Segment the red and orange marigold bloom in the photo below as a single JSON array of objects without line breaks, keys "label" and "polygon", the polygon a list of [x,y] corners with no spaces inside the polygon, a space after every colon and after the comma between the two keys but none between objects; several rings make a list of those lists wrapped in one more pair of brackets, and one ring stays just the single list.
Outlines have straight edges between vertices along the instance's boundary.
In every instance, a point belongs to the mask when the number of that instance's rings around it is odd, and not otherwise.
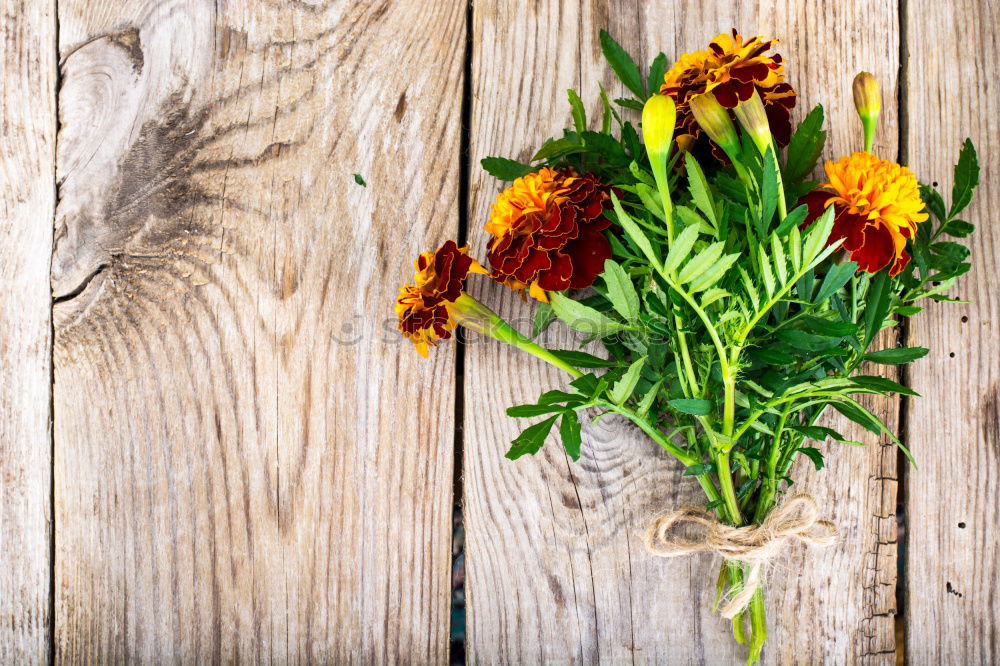
[{"label": "red and orange marigold bloom", "polygon": [[603,270],[605,261],[611,257],[611,246],[602,233],[611,223],[604,215],[605,205],[610,197],[608,188],[592,174],[579,175],[571,168],[552,169],[547,167],[518,179],[498,196],[485,228],[492,236],[488,245],[488,259],[492,269],[491,277],[516,290],[528,288],[531,296],[544,302],[548,300],[546,292],[589,287]]},{"label": "red and orange marigold bloom", "polygon": [[395,304],[395,310],[399,318],[399,331],[414,343],[418,352],[426,358],[428,354],[428,346],[433,346],[440,340],[449,339],[457,323],[449,310],[449,305],[454,303],[463,293],[463,282],[469,273],[487,274],[486,269],[466,254],[468,247],[459,248],[454,241],[450,240],[434,253],[428,252],[421,254],[416,261],[415,285],[408,285],[401,288]]},{"label": "red and orange marigold bloom", "polygon": [[[780,54],[766,55],[779,42],[755,37],[745,40],[734,28],[731,34],[720,34],[709,45],[707,50],[683,55],[665,75],[660,93],[670,95],[676,100],[678,121],[677,141],[683,147],[691,150],[702,136],[702,131],[689,108],[689,99],[704,92],[712,92],[719,104],[730,110],[750,98],[755,89],[763,102],[772,133],[780,146],[788,145],[791,133],[790,111],[796,104],[796,92],[784,79],[784,65]],[[721,150],[714,150],[718,158],[725,159]]]},{"label": "red and orange marigold bloom", "polygon": [[830,206],[835,206],[835,221],[828,243],[844,239],[843,247],[862,270],[875,273],[890,265],[890,275],[895,276],[908,264],[910,257],[905,249],[907,239],[913,240],[918,224],[928,219],[919,191],[919,185],[915,175],[906,168],[892,162],[880,159],[868,153],[855,153],[836,162],[828,161],[825,166],[828,182],[803,197],[802,202],[809,206],[808,222],[815,220]]}]

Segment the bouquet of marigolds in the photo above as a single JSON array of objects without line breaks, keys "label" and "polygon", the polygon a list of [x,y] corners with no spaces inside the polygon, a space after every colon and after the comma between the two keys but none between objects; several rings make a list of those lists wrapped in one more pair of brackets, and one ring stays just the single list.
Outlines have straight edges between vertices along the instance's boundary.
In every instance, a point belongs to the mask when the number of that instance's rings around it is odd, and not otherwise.
[{"label": "bouquet of marigolds", "polygon": [[[916,394],[910,389],[873,372],[872,364],[900,365],[923,357],[927,348],[872,348],[881,331],[920,311],[924,300],[952,302],[946,292],[970,267],[965,239],[974,227],[957,216],[970,204],[979,173],[974,146],[967,140],[959,154],[950,204],[903,166],[872,152],[880,105],[879,85],[869,73],[858,74],[852,88],[863,131],[863,150],[827,161],[814,181],[826,134],[822,106],[812,109],[794,131],[789,118],[797,100],[773,41],[742,38],[736,31],[716,37],[705,51],[683,55],[670,69],[660,53],[644,78],[628,54],[605,32],[600,36],[607,61],[633,97],[610,101],[603,89],[601,118],[589,121],[577,92],[568,91],[574,127],[540,146],[529,165],[502,158],[484,158],[484,169],[512,186],[500,193],[484,226],[490,237],[481,264],[453,241],[417,258],[415,284],[402,288],[396,303],[400,330],[423,355],[460,325],[513,346],[563,370],[568,385],[542,393],[536,403],[510,407],[510,417],[540,419],[522,431],[506,455],[512,459],[537,452],[554,427],[572,460],[581,454],[581,420],[612,414],[628,419],[683,465],[705,491],[705,508],[682,508],[654,518],[646,538],[649,551],[662,557],[714,551],[722,556],[717,606],[755,663],[766,638],[764,569],[789,538],[823,546],[836,538],[834,526],[820,519],[815,500],[803,494],[781,498],[792,483],[788,473],[800,454],[822,468],[825,454],[809,441],[860,445],[816,421],[830,407],[874,434],[900,441],[858,398],[862,395]],[[535,306],[532,336],[522,334],[462,289],[469,273],[481,274],[519,292]],[[546,349],[531,340],[555,321],[578,331],[590,351]]]}]

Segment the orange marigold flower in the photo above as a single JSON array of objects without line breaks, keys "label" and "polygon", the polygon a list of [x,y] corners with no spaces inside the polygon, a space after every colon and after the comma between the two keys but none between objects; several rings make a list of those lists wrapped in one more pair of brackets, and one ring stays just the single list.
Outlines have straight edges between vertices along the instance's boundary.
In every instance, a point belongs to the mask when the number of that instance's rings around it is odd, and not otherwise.
[{"label": "orange marigold flower", "polygon": [[516,290],[529,287],[530,296],[547,303],[546,292],[589,287],[603,270],[605,261],[611,257],[611,246],[602,233],[611,223],[604,215],[604,205],[610,198],[609,189],[592,174],[578,175],[572,168],[543,169],[516,179],[512,185],[498,196],[485,229],[492,235],[488,245],[488,259],[492,269],[491,277]]},{"label": "orange marigold flower", "polygon": [[412,341],[421,355],[427,358],[429,345],[433,346],[440,340],[449,339],[457,323],[447,307],[460,297],[463,291],[463,282],[469,273],[487,274],[486,269],[467,255],[468,246],[459,248],[454,241],[450,240],[435,252],[422,253],[415,262],[417,272],[414,279],[416,284],[402,287],[396,301],[395,310],[399,318],[399,329],[405,337]]},{"label": "orange marigold flower", "polygon": [[[772,133],[780,146],[788,145],[791,133],[790,111],[796,104],[796,92],[784,79],[784,65],[780,54],[766,55],[779,42],[755,37],[745,40],[734,28],[731,34],[721,34],[710,43],[708,50],[683,55],[666,74],[660,92],[674,97],[677,105],[678,127],[677,132],[679,145],[692,146],[704,135],[689,108],[689,99],[710,91],[725,109],[733,109],[742,101],[747,101],[756,89],[763,103]],[[725,159],[724,153],[712,144],[713,151],[719,159]]]},{"label": "orange marigold flower", "polygon": [[890,275],[895,276],[908,264],[910,257],[905,249],[907,239],[914,239],[917,225],[929,218],[922,211],[924,204],[920,196],[917,177],[905,167],[876,157],[868,153],[855,153],[836,162],[826,161],[825,169],[829,182],[806,195],[801,202],[809,206],[808,224],[819,217],[827,207],[834,206],[836,218],[828,243],[844,239],[843,247],[862,270],[875,273],[891,264]]}]

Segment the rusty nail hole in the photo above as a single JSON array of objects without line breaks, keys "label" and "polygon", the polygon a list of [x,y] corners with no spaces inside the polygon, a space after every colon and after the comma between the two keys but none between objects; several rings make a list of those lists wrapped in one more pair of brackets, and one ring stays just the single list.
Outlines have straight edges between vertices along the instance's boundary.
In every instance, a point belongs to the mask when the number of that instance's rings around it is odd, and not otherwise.
[{"label": "rusty nail hole", "polygon": [[938,183],[939,182],[935,181],[931,183],[933,187],[938,187]]},{"label": "rusty nail hole", "polygon": [[969,319],[967,315],[963,315],[961,318],[961,322],[963,323],[967,323]]},{"label": "rusty nail hole", "polygon": [[959,522],[958,522],[957,526],[961,529],[965,529],[966,527],[966,523],[963,521]]},{"label": "rusty nail hole", "polygon": [[949,355],[950,358],[954,358],[955,356],[955,352],[950,352]]}]

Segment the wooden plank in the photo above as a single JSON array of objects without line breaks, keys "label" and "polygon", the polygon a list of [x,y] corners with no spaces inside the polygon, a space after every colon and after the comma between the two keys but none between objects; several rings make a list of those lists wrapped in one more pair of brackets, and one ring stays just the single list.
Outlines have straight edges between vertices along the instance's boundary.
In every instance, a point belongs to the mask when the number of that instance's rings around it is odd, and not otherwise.
[{"label": "wooden plank", "polygon": [[3,140],[0,144],[0,342],[0,598],[0,663],[43,663],[49,660],[51,640],[51,441],[50,418],[51,356],[51,300],[48,280],[55,201],[55,174],[54,151],[56,127],[55,94],[56,70],[55,41],[56,21],[54,4],[25,0],[6,3],[0,33],[0,63],[3,73],[0,103],[3,125]]},{"label": "wooden plank", "polygon": [[997,350],[1000,346],[999,307],[995,289],[1000,237],[1000,187],[995,176],[1000,170],[1000,108],[995,81],[1000,69],[997,58],[1000,11],[995,4],[970,0],[943,4],[914,0],[907,2],[909,64],[908,113],[908,163],[924,182],[938,182],[947,199],[951,191],[953,169],[962,140],[973,138],[983,171],[974,204],[960,216],[978,226],[971,240],[973,268],[949,293],[972,302],[966,307],[931,303],[909,326],[908,344],[930,347],[929,356],[909,368],[910,385],[924,396],[910,401],[905,438],[921,467],[906,474],[905,501],[907,523],[904,608],[906,657],[910,663],[986,664],[1000,662],[1000,599],[995,591],[1000,582],[1000,562],[995,533],[1000,516],[1000,431]]},{"label": "wooden plank", "polygon": [[[458,2],[145,2],[66,0],[60,3],[60,51],[63,62],[58,168],[60,188],[52,285],[57,296],[55,364],[57,535],[57,657],[68,662],[443,662],[448,650],[454,390],[454,355],[445,349],[427,363],[403,345],[390,320],[397,284],[419,251],[457,234],[457,191],[465,4]],[[366,189],[353,182],[354,171],[368,181]]]},{"label": "wooden plank", "polygon": [[[535,458],[509,462],[502,455],[519,426],[502,413],[506,406],[535,398],[540,390],[563,383],[559,373],[496,345],[483,343],[470,348],[466,381],[465,509],[467,545],[470,659],[483,662],[610,661],[736,663],[746,656],[733,642],[724,623],[710,612],[718,563],[709,556],[670,562],[647,557],[637,536],[653,513],[684,504],[702,502],[701,491],[648,440],[614,419],[588,429],[581,463],[571,464],[555,443]],[[874,71],[884,87],[884,111],[877,152],[895,158],[898,128],[895,104],[898,55],[897,9],[894,3],[874,1],[835,7],[828,3],[781,2],[769,5],[690,2],[624,3],[538,3],[526,12],[521,2],[475,2],[471,155],[470,234],[476,253],[486,244],[482,226],[499,184],[478,169],[475,161],[493,153],[527,159],[532,148],[570,123],[564,89],[577,87],[595,115],[599,80],[614,94],[621,90],[599,56],[598,29],[605,27],[645,64],[660,48],[672,56],[703,47],[719,32],[735,25],[750,33],[781,37],[790,79],[800,92],[798,119],[816,102],[826,103],[831,131],[827,156],[839,156],[860,146],[860,128],[851,108],[850,83],[856,70]],[[796,488],[813,493],[843,532],[840,544],[823,552],[796,548],[770,575],[771,640],[764,656],[769,663],[892,662],[895,571],[895,450],[882,442],[862,450],[830,450],[828,469],[818,474],[800,466]],[[472,290],[526,329],[528,307],[500,287],[479,285]],[[887,401],[872,406],[894,426],[898,404]]]}]

